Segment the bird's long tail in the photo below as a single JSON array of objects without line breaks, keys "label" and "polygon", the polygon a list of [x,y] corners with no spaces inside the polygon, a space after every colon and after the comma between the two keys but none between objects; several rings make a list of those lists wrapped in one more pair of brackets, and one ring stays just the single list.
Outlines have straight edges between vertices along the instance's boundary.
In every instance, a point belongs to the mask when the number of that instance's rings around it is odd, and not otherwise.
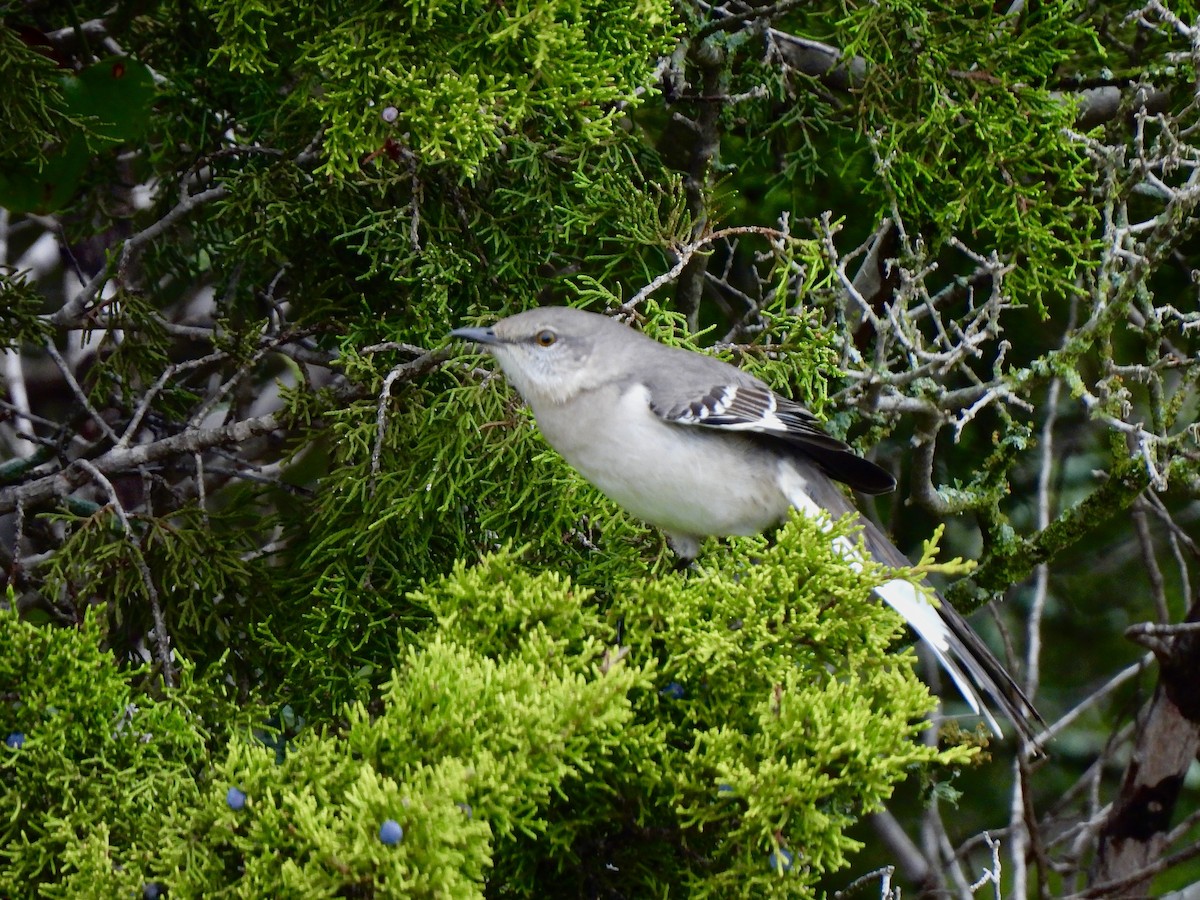
[{"label": "bird's long tail", "polygon": [[[959,613],[929,587],[921,587],[897,578],[877,587],[875,593],[905,619],[930,649],[973,711],[982,717],[997,735],[1003,735],[1003,730],[988,704],[988,700],[1011,721],[1026,742],[1033,743],[1041,718],[1032,703],[994,655]],[[873,523],[861,516],[846,497],[825,478],[805,478],[794,470],[781,476],[781,484],[793,506],[808,515],[826,522],[850,512],[857,514],[863,529],[863,539],[869,553],[878,561],[897,568],[912,564]],[[861,559],[859,547],[843,537],[836,544],[852,565],[859,566]]]}]

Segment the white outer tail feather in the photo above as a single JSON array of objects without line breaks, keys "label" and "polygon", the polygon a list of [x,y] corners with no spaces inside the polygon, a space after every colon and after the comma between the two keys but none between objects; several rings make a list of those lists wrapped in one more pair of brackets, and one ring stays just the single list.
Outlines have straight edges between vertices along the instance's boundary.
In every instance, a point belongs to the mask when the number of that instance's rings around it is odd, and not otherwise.
[{"label": "white outer tail feather", "polygon": [[979,696],[968,677],[950,656],[950,631],[938,616],[935,608],[920,589],[907,581],[893,580],[877,587],[874,592],[904,618],[934,653],[939,663],[953,681],[974,713],[983,717],[992,731],[999,737],[1003,737],[1003,731],[983,700]]}]

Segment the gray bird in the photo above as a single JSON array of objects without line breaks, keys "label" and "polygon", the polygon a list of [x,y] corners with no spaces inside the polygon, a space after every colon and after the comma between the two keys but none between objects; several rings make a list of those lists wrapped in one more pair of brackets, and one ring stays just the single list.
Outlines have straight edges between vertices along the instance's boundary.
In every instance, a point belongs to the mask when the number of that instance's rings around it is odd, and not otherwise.
[{"label": "gray bird", "polygon": [[[775,393],[767,384],[735,367],[704,354],[663,345],[610,318],[571,308],[542,308],[514,315],[487,327],[455,329],[450,335],[485,345],[533,412],[543,436],[580,474],[632,515],[663,530],[680,557],[694,559],[705,536],[755,535],[783,522],[791,506],[824,522],[857,511],[835,481],[872,495],[894,490],[894,477],[825,432],[808,409]],[[988,696],[1029,741],[1040,717],[1029,700],[961,615],[945,602],[932,603],[911,583],[896,579],[875,589],[928,645],[970,705],[998,735],[1003,731],[979,693]],[[878,561],[898,568],[910,563],[873,523],[858,515],[867,551]],[[857,547],[843,539],[838,546],[853,566],[861,563]]]}]

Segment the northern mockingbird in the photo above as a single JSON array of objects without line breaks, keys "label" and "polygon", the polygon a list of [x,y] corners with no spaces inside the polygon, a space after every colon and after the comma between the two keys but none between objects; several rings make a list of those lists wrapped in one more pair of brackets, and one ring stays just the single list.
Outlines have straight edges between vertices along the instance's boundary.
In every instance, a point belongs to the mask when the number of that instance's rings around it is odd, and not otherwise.
[{"label": "northern mockingbird", "polygon": [[[504,318],[490,327],[460,328],[450,334],[486,346],[531,409],[544,437],[579,473],[628,512],[663,531],[682,558],[694,559],[705,536],[754,535],[783,522],[791,506],[823,522],[856,511],[835,481],[872,495],[893,490],[894,477],[828,434],[808,409],[773,392],[765,383],[727,363],[699,353],[663,345],[605,316],[570,308],[542,308]],[[1001,728],[979,693],[987,695],[1028,740],[1039,717],[1031,703],[967,622],[945,602],[933,604],[910,582],[893,579],[875,590],[926,642],[972,708],[999,735]],[[910,563],[872,522],[859,516],[867,551],[878,561],[900,568]],[[838,547],[853,566],[861,564],[858,547],[843,539]]]}]

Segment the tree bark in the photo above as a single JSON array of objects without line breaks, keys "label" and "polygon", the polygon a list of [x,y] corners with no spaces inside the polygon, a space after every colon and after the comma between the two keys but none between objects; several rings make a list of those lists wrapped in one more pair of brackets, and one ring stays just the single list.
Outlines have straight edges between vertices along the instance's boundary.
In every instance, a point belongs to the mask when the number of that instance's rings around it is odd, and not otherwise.
[{"label": "tree bark", "polygon": [[[1165,852],[1172,816],[1187,771],[1200,749],[1200,631],[1185,629],[1166,638],[1146,640],[1158,657],[1161,668],[1160,680],[1136,740],[1135,749],[1101,835],[1089,895],[1118,898],[1149,897],[1155,864]],[[1186,620],[1190,623],[1200,622],[1200,599],[1195,601]]]}]

